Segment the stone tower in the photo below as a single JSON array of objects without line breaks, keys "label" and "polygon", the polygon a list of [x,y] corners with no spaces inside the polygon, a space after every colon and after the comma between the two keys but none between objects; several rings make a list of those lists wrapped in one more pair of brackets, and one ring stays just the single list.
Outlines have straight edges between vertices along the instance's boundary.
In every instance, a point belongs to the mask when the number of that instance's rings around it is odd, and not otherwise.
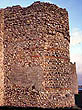
[{"label": "stone tower", "polygon": [[67,13],[66,9],[59,8],[59,7],[53,4],[46,3],[40,2],[35,2],[30,6],[26,8],[23,8],[19,6],[8,7],[0,10],[0,106],[25,106],[54,108],[57,107],[70,107],[75,105],[74,97],[75,96],[73,95],[78,93],[77,84],[76,65],[71,63],[70,60],[69,46],[70,42],[69,27],[68,13]]}]

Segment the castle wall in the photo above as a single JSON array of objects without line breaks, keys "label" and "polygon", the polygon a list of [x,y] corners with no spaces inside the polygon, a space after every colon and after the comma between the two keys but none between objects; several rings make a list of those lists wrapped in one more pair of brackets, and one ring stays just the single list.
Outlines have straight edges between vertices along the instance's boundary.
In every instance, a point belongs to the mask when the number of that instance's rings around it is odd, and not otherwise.
[{"label": "castle wall", "polygon": [[4,105],[4,98],[3,100],[4,94],[4,71],[3,64],[4,54],[3,53],[4,49],[3,44],[3,38],[4,32],[3,34],[4,28],[4,19],[3,21],[4,17],[4,11],[2,10],[0,10],[0,105]]},{"label": "castle wall", "polygon": [[60,8],[55,5],[47,3],[46,3],[37,2],[26,8],[23,8],[19,6],[9,7],[4,10],[4,35],[3,39],[4,53],[4,62],[3,60],[4,68],[4,78],[5,76],[4,82],[5,86],[4,99],[5,100],[4,105],[13,106],[29,106],[52,107],[52,108],[57,107],[69,107],[74,106],[75,102],[74,101],[73,80],[71,76],[72,76],[73,72],[71,68],[70,58],[69,51],[69,46],[70,40],[69,31],[68,14],[66,10]]},{"label": "castle wall", "polygon": [[76,71],[76,63],[73,64],[71,64],[72,74],[73,72],[72,77],[73,78],[72,80],[73,86],[72,84],[73,88],[72,86],[74,94],[78,94],[78,83]]}]

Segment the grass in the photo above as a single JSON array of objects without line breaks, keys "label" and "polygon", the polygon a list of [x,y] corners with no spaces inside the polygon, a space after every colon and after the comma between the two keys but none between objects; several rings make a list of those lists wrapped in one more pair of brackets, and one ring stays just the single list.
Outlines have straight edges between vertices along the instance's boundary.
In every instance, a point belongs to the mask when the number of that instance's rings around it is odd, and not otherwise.
[{"label": "grass", "polygon": [[0,110],[82,110],[76,106],[75,107],[67,108],[54,108],[56,109],[48,108],[44,108],[32,107],[15,107],[3,106],[5,107],[0,107]]}]

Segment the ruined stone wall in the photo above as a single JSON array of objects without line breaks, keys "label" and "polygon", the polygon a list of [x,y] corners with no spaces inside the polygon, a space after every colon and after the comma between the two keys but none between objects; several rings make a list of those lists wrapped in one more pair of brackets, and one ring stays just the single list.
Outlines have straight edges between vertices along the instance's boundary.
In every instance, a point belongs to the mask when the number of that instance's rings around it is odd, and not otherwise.
[{"label": "ruined stone wall", "polygon": [[4,52],[3,42],[4,28],[4,11],[2,10],[0,10],[0,105],[4,105],[4,98],[3,100],[4,94],[4,74],[3,61],[4,57],[3,50]]},{"label": "ruined stone wall", "polygon": [[72,73],[72,80],[73,86],[72,84],[73,88],[72,86],[74,94],[78,94],[78,83],[76,71],[76,63],[72,64],[71,63]]},{"label": "ruined stone wall", "polygon": [[69,46],[70,41],[69,30],[68,14],[66,10],[60,8],[55,5],[47,3],[37,2],[26,8],[23,8],[19,6],[7,7],[9,8],[4,9],[4,34],[3,38],[4,54],[4,58],[3,62],[4,66],[4,82],[5,86],[4,97],[4,105],[13,106],[29,106],[52,107],[52,108],[57,107],[69,107],[74,106],[74,94],[73,87],[72,70],[70,61]]}]

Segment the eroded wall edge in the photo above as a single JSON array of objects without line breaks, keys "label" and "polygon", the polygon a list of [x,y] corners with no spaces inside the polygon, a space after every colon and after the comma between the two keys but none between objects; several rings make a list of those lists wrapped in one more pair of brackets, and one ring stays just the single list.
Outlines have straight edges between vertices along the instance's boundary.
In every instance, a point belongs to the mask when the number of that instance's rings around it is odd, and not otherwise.
[{"label": "eroded wall edge", "polygon": [[0,11],[0,106],[3,106],[4,104],[4,68],[3,63],[4,55],[3,51],[4,51],[3,43],[4,29],[4,10],[2,8]]}]

